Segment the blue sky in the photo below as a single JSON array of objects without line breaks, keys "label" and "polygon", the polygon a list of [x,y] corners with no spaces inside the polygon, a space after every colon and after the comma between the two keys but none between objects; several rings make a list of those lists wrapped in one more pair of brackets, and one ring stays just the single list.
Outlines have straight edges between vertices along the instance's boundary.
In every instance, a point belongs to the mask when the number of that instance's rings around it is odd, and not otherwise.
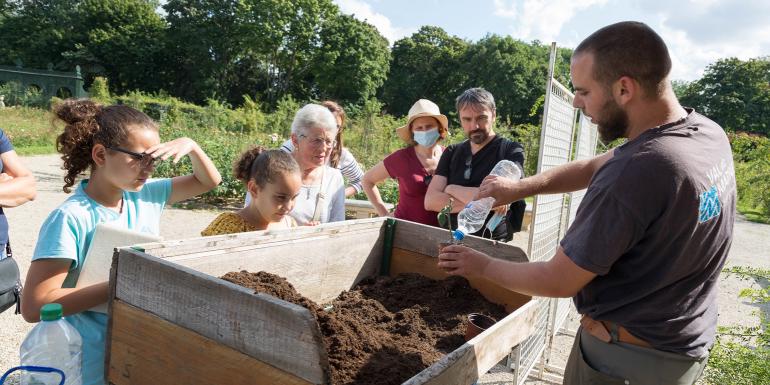
[{"label": "blue sky", "polygon": [[555,40],[559,46],[572,48],[592,32],[605,25],[624,20],[635,20],[645,22],[658,32],[667,43],[673,60],[672,79],[695,80],[701,76],[707,65],[721,58],[734,56],[743,59],[770,55],[770,0],[638,0],[632,1],[610,0],[480,0],[472,1],[450,0],[334,0],[342,12],[373,24],[392,43],[397,39],[411,35],[423,25],[439,26],[451,34],[474,42],[489,33],[511,36],[524,41],[539,40],[545,44]]}]

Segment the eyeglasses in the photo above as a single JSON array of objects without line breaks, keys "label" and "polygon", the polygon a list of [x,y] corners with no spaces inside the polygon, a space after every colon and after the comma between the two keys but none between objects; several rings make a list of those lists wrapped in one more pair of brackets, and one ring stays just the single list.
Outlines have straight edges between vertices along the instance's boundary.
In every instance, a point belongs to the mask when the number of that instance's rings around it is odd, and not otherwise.
[{"label": "eyeglasses", "polygon": [[430,175],[425,176],[423,181],[425,185],[425,186],[429,186],[432,180],[433,174],[428,174]]},{"label": "eyeglasses", "polygon": [[161,158],[155,158],[151,155],[146,153],[139,153],[117,147],[105,147],[111,150],[123,153],[128,155],[140,162],[140,166],[144,168],[148,168],[155,165]]},{"label": "eyeglasses", "polygon": [[471,177],[472,168],[471,167],[472,159],[472,155],[469,155],[465,162],[465,166],[466,168],[464,172],[464,178],[468,181]]},{"label": "eyeglasses", "polygon": [[304,135],[298,135],[302,138],[308,138],[311,145],[318,148],[324,147],[324,146],[332,148],[337,144],[336,140],[319,137],[313,139],[309,139],[308,136]]}]

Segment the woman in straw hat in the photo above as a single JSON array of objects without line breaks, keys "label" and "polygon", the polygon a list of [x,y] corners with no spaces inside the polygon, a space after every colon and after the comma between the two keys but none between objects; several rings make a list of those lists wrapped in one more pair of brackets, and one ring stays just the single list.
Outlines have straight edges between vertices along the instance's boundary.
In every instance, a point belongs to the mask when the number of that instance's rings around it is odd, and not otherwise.
[{"label": "woman in straw hat", "polygon": [[437,143],[448,136],[448,121],[446,116],[440,113],[439,107],[434,103],[425,99],[420,99],[409,110],[407,124],[396,129],[397,133],[409,146],[394,152],[365,173],[363,180],[363,189],[380,216],[390,215],[375,185],[389,178],[397,179],[399,188],[399,199],[397,207],[393,214],[393,217],[430,225],[438,226],[437,216],[435,212],[426,211],[424,207],[424,197],[444,148]]}]

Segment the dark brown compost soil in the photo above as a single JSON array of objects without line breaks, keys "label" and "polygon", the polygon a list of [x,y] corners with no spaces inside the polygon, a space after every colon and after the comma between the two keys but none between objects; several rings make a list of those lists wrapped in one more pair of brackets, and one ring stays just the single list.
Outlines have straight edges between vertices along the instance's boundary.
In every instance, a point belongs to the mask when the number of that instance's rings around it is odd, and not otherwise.
[{"label": "dark brown compost soil", "polygon": [[286,279],[266,272],[252,273],[244,271],[228,273],[221,278],[231,282],[307,308],[314,314],[320,325],[331,366],[331,384],[400,384],[432,364],[464,343],[465,319],[469,313],[481,313],[499,320],[506,315],[503,307],[489,302],[462,277],[453,277],[436,281],[417,274],[404,274],[394,277],[375,277],[364,280],[352,290],[343,292],[331,303],[323,307],[300,295]]}]

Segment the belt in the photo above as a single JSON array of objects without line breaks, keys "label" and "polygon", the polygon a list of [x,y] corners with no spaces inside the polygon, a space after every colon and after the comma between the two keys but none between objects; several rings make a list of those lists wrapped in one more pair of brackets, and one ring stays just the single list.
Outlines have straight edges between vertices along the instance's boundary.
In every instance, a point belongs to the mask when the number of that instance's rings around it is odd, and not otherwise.
[{"label": "belt", "polygon": [[[612,343],[613,341],[622,342],[647,348],[653,348],[650,344],[643,340],[632,335],[628,330],[621,326],[609,321],[597,321],[586,315],[583,315],[580,322],[582,327],[590,334],[600,340],[607,343]],[[614,331],[615,336],[611,333]]]}]

